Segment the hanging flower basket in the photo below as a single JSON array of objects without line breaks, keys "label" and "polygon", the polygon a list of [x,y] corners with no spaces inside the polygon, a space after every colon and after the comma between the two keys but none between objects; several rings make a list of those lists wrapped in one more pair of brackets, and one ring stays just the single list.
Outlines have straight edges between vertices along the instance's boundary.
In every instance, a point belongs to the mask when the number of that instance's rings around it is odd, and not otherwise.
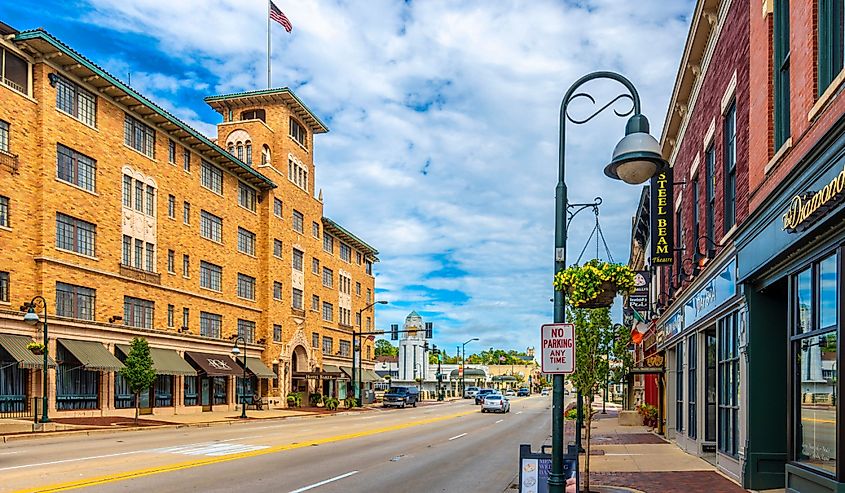
[{"label": "hanging flower basket", "polygon": [[634,288],[634,273],[627,265],[604,262],[594,259],[581,266],[574,265],[556,274],[554,280],[555,289],[566,292],[568,305],[577,308],[602,308],[611,306],[617,294],[623,294],[631,292]]},{"label": "hanging flower basket", "polygon": [[26,347],[29,351],[36,355],[43,355],[46,349],[44,344],[36,342],[29,342]]}]

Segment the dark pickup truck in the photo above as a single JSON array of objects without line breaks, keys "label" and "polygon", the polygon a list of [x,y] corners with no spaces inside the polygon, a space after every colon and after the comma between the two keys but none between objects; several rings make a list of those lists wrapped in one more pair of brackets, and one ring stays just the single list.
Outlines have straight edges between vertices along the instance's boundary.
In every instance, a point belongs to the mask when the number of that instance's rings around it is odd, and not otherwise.
[{"label": "dark pickup truck", "polygon": [[390,387],[383,397],[383,407],[397,407],[404,408],[408,405],[415,407],[419,397],[419,390],[415,387]]}]

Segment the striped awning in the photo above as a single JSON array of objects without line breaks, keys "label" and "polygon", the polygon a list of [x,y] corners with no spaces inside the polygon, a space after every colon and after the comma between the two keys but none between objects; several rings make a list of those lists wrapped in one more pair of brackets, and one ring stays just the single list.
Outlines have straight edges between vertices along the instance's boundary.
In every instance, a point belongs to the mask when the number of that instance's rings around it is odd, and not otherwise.
[{"label": "striped awning", "polygon": [[74,356],[86,370],[93,371],[118,371],[125,366],[99,342],[64,339],[58,339],[58,343],[60,344]]},{"label": "striped awning", "polygon": [[[246,369],[258,378],[271,379],[276,378],[276,374],[264,364],[262,360],[258,358],[246,357]],[[240,358],[236,358],[239,364],[241,363],[242,359]]]},{"label": "striped awning", "polygon": [[[168,375],[197,376],[197,371],[174,350],[150,347],[150,352],[153,362],[153,366],[157,374]],[[116,347],[121,350],[127,357],[132,346],[120,344]]]},{"label": "striped awning", "polygon": [[372,382],[381,381],[384,379],[377,374],[372,370],[368,369],[364,369],[362,373],[362,382]]},{"label": "striped awning", "polygon": [[[29,369],[39,369],[43,367],[43,355],[35,355],[25,347],[33,341],[30,337],[17,335],[5,334],[0,334],[0,344],[18,364],[20,368]],[[55,367],[55,361],[48,356],[48,367]]]}]

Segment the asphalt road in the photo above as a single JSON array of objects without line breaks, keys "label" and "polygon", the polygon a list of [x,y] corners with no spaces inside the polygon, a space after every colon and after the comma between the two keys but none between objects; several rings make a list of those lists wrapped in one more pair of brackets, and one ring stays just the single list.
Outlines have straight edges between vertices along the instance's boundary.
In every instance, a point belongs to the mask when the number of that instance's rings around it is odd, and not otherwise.
[{"label": "asphalt road", "polygon": [[354,414],[242,423],[204,428],[188,428],[11,442],[0,450],[0,491],[60,491],[112,492],[116,491],[197,492],[266,491],[296,493],[307,492],[504,492],[515,482],[519,443],[530,443],[536,450],[550,435],[550,397],[512,398],[510,414],[484,414],[469,400],[403,409],[375,410]]}]

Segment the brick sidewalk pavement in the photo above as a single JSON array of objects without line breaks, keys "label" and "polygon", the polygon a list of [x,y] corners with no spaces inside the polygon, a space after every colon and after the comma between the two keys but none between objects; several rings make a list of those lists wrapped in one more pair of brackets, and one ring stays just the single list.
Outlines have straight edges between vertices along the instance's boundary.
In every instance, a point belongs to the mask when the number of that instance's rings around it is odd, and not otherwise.
[{"label": "brick sidewalk pavement", "polygon": [[600,472],[591,474],[591,485],[622,486],[639,490],[645,493],[748,493],[743,488],[714,471],[675,471],[671,472]]}]

